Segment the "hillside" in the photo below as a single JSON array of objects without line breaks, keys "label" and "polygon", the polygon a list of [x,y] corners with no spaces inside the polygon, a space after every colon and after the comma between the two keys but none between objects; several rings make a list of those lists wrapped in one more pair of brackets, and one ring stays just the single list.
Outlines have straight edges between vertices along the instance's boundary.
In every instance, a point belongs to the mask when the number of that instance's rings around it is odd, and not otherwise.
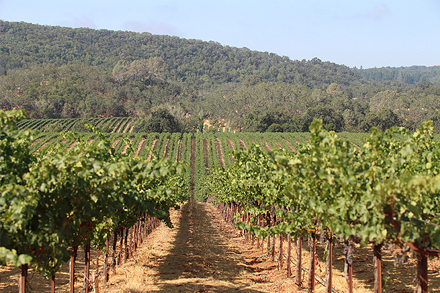
[{"label": "hillside", "polygon": [[379,81],[397,81],[404,82],[410,84],[416,84],[422,82],[431,82],[436,84],[440,83],[440,66],[412,66],[408,67],[387,67],[379,68],[359,69],[355,69],[355,71],[364,77],[370,80]]},{"label": "hillside", "polygon": [[165,109],[180,122],[182,131],[189,131],[200,128],[201,121],[208,119],[213,126],[237,130],[252,131],[306,131],[313,118],[323,119],[328,129],[339,131],[366,131],[373,126],[384,129],[394,125],[404,126],[412,130],[418,128],[423,120],[433,120],[436,131],[440,131],[440,89],[437,67],[384,68],[376,69],[353,69],[316,58],[298,61],[272,53],[253,51],[247,48],[235,48],[217,43],[144,33],[45,26],[23,23],[0,21],[0,109],[25,108],[30,118],[47,119],[114,117],[148,117],[159,109]]},{"label": "hillside", "polygon": [[102,66],[106,68],[113,68],[119,60],[129,61],[159,57],[164,60],[167,68],[163,77],[168,80],[198,86],[242,81],[246,76],[256,75],[268,81],[281,81],[291,83],[301,83],[313,87],[324,87],[334,82],[343,85],[349,85],[363,79],[347,67],[328,62],[321,62],[318,58],[308,61],[293,61],[284,56],[279,56],[273,53],[253,51],[246,48],[236,48],[222,45],[215,42],[206,42],[198,40],[189,40],[176,37],[129,32],[102,30],[97,30],[82,28],[76,29],[61,27],[45,26],[23,23],[0,21],[0,74],[8,74],[14,69],[30,68],[36,65],[53,64],[57,66],[75,63],[83,63],[94,66]]}]

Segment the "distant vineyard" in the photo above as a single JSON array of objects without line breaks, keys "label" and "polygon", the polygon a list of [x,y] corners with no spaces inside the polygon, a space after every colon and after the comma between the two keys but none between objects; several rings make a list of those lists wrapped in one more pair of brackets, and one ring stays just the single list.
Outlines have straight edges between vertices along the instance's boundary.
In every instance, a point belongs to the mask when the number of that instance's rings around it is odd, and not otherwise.
[{"label": "distant vineyard", "polygon": [[69,131],[78,132],[90,132],[83,126],[86,124],[90,124],[99,128],[106,133],[130,133],[137,119],[129,117],[109,117],[109,118],[67,119],[30,119],[19,122],[17,126],[21,129],[28,129],[37,130],[43,132],[65,132]]},{"label": "distant vineyard", "polygon": [[[199,195],[204,191],[199,190],[199,180],[217,168],[222,167],[226,168],[234,163],[229,151],[241,149],[248,149],[250,145],[259,145],[268,151],[278,148],[293,152],[309,141],[309,133],[201,133],[130,133],[126,131],[116,131],[106,134],[116,152],[125,153],[130,151],[129,147],[126,142],[130,141],[134,157],[138,156],[147,158],[153,154],[161,158],[166,157],[178,161],[190,163],[191,159],[192,146],[195,146],[193,168],[188,168],[186,178],[190,180],[192,171],[195,195]],[[76,143],[72,138],[65,138],[61,132],[39,132],[31,146],[33,152],[56,145],[67,151],[73,148]],[[114,118],[95,119],[96,125],[110,124],[110,128],[123,129],[132,124],[134,120]],[[351,133],[340,133],[342,137],[355,146],[361,146],[363,142],[362,138],[367,134]],[[83,133],[82,135],[90,144],[94,143],[95,133]],[[21,123],[21,127],[26,128],[28,124]],[[33,124],[33,129],[37,129],[38,125]],[[111,126],[118,123],[119,126]],[[71,121],[75,119],[65,119]]]}]

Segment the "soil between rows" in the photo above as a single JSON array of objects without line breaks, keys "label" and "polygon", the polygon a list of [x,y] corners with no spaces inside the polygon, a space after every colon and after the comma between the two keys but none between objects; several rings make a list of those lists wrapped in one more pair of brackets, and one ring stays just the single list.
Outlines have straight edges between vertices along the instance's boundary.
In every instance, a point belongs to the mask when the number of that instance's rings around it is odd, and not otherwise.
[{"label": "soil between rows", "polygon": [[119,268],[116,275],[111,276],[110,285],[106,292],[255,292],[271,292],[258,287],[260,285],[254,281],[256,275],[247,269],[246,265],[242,263],[242,252],[234,241],[240,239],[240,235],[235,235],[231,228],[224,224],[215,208],[212,205],[191,201],[183,205],[181,210],[171,212],[171,218],[174,225],[172,229],[162,225],[149,236],[147,243],[142,246],[131,260]]}]

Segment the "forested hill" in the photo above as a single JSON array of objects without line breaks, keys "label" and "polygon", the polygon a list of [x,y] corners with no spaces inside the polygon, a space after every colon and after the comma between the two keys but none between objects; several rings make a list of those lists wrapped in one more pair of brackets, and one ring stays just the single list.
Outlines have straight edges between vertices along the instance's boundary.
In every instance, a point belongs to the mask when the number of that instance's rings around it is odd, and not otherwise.
[{"label": "forested hill", "polygon": [[29,68],[34,65],[53,64],[58,66],[75,63],[82,63],[109,68],[113,68],[119,60],[130,61],[159,57],[167,64],[164,76],[166,80],[184,83],[188,85],[198,86],[242,81],[247,76],[256,75],[266,81],[304,84],[311,87],[318,87],[324,89],[333,82],[343,85],[359,83],[362,78],[347,67],[328,62],[322,62],[316,58],[309,61],[293,61],[288,58],[271,53],[254,51],[248,49],[225,46],[215,42],[206,42],[198,40],[190,40],[177,37],[120,31],[98,30],[83,28],[76,29],[63,27],[45,26],[23,23],[0,21],[0,74],[5,74],[14,69]]},{"label": "forested hill", "polygon": [[416,84],[422,82],[429,82],[433,83],[440,84],[440,66],[412,66],[408,67],[386,67],[378,68],[358,69],[354,68],[354,70],[362,76],[370,80],[379,81],[397,81],[406,83],[411,84]]},{"label": "forested hill", "polygon": [[193,131],[208,120],[214,126],[247,131],[306,131],[314,118],[320,118],[328,129],[338,131],[366,131],[373,126],[384,129],[397,124],[413,130],[419,127],[422,121],[433,120],[436,132],[440,132],[440,85],[437,78],[438,68],[411,68],[353,69],[330,62],[322,62],[319,58],[297,61],[277,54],[227,46],[218,43],[145,33],[44,26],[20,22],[0,21],[0,109],[22,108],[27,110],[31,118],[152,117],[139,122],[139,131],[160,131],[171,127],[175,131]]}]

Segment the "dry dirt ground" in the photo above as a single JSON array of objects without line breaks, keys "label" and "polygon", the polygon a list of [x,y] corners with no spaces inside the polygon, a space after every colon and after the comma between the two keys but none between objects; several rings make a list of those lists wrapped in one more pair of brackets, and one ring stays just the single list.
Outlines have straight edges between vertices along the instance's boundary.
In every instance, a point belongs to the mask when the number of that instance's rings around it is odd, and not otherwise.
[{"label": "dry dirt ground", "polygon": [[[294,284],[294,277],[286,278],[285,265],[281,271],[277,267],[277,263],[268,261],[266,243],[263,249],[246,242],[236,229],[224,222],[216,208],[210,204],[195,202],[187,202],[179,210],[171,210],[171,219],[175,228],[168,228],[163,224],[149,235],[147,239],[129,260],[118,267],[116,273],[111,272],[109,284],[104,288],[101,280],[100,292],[193,292],[308,292],[305,288],[297,290]],[[411,293],[414,289],[415,263],[411,262],[396,268],[391,257],[384,254],[384,273],[388,278],[389,285],[386,292]],[[373,274],[372,253],[371,248],[356,248],[354,260],[354,293],[373,292],[374,280]],[[346,292],[346,284],[343,275],[343,258],[341,245],[336,245],[334,255],[334,277],[333,286],[339,292]],[[17,292],[18,270],[10,267],[1,267],[0,272],[0,292]],[[440,265],[438,259],[429,262],[429,292],[440,292]],[[49,292],[49,282],[31,272],[31,292]],[[57,292],[68,292],[67,264],[57,276]],[[319,260],[317,272],[320,276],[325,277],[325,265],[322,260],[324,254],[322,245],[318,245],[317,253]],[[82,287],[83,267],[80,259],[77,268],[77,284],[75,292],[80,292]],[[307,241],[303,241],[303,267],[308,267],[309,261]],[[316,293],[325,292],[325,288],[321,283],[316,282]],[[303,272],[303,284],[307,286],[307,274]],[[296,258],[295,247],[292,247],[292,256]],[[288,248],[285,242],[284,251]],[[292,262],[292,270],[296,269]]]},{"label": "dry dirt ground", "polygon": [[233,235],[232,229],[221,220],[218,213],[212,205],[196,202],[187,202],[180,210],[171,212],[171,218],[174,225],[172,229],[162,225],[151,234],[146,244],[138,250],[134,258],[119,268],[116,275],[111,276],[110,285],[105,292],[270,292],[261,288],[252,280],[256,277],[254,273],[247,270],[246,265],[242,263],[242,252],[239,246],[235,244],[234,237],[240,238],[238,235]]},{"label": "dry dirt ground", "polygon": [[[276,262],[268,262],[267,247],[258,249],[245,240],[232,226],[224,222],[216,208],[209,204],[197,202],[187,202],[179,211],[172,211],[171,216],[174,226],[171,230],[163,224],[151,234],[146,244],[139,250],[134,258],[119,269],[116,275],[111,276],[110,285],[104,292],[250,292],[307,292],[306,287],[299,291],[295,285],[294,277],[287,278],[285,268],[278,270]],[[384,255],[384,275],[388,276],[388,287],[386,292],[410,293],[414,291],[415,262],[409,263],[395,268],[393,260],[389,255]],[[372,253],[370,248],[357,248],[355,253],[354,278],[354,292],[359,293],[373,292],[374,284]],[[343,272],[344,259],[342,255],[342,245],[336,245],[334,255],[334,276],[333,287],[339,292],[346,292],[346,283]],[[430,292],[440,292],[440,276],[438,259],[430,262],[429,280]],[[322,259],[324,253],[322,245],[318,245],[319,261],[316,272],[325,279],[325,265]],[[303,242],[303,266],[308,267],[309,261],[307,240]],[[316,281],[316,293],[325,292],[325,285]],[[305,287],[307,284],[307,273],[303,272],[302,280]],[[291,255],[296,256],[294,246]],[[285,242],[284,251],[288,248]],[[292,262],[292,270],[296,269]]]}]

